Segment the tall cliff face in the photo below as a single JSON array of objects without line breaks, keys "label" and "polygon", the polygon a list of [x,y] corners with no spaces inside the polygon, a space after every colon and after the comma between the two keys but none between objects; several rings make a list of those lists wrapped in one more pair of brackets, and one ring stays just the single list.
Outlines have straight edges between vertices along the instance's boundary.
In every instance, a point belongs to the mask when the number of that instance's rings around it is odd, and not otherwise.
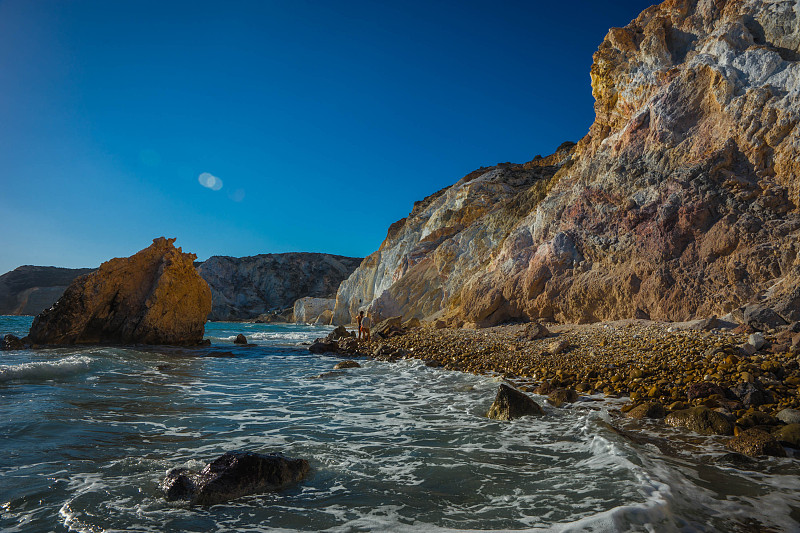
[{"label": "tall cliff face", "polygon": [[314,253],[286,253],[282,254],[268,254],[238,258],[219,256],[211,257],[196,268],[211,288],[213,305],[209,320],[236,320],[253,318],[271,309],[292,307],[297,299],[308,296],[319,297],[329,297],[335,293],[340,283],[350,275],[360,263],[362,259],[334,255]]},{"label": "tall cliff face", "polygon": [[[637,316],[673,320],[725,313],[745,303],[765,298],[788,320],[800,320],[800,214],[800,131],[800,9],[795,2],[756,0],[670,0],[646,10],[626,27],[611,29],[595,55],[591,72],[596,118],[588,134],[574,148],[565,147],[545,160],[480,170],[416,206],[408,218],[393,225],[385,241],[338,290],[335,320],[347,322],[354,309],[368,305],[381,317],[400,313],[421,318],[440,316],[455,324],[493,325],[516,317],[581,322]],[[525,176],[510,180],[512,172]]]},{"label": "tall cliff face", "polygon": [[0,276],[0,315],[36,315],[53,305],[61,296],[72,281],[77,277],[91,272],[95,269],[76,269],[53,267],[24,265]]}]

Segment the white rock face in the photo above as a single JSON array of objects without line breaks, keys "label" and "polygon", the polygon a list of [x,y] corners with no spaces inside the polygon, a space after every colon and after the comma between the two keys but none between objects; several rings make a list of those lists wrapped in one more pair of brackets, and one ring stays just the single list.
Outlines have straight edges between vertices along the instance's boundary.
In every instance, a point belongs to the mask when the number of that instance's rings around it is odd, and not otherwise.
[{"label": "white rock face", "polygon": [[299,323],[305,323],[310,324],[317,323],[317,321],[325,311],[332,312],[335,305],[335,299],[306,297],[295,300],[294,307],[294,322]]}]

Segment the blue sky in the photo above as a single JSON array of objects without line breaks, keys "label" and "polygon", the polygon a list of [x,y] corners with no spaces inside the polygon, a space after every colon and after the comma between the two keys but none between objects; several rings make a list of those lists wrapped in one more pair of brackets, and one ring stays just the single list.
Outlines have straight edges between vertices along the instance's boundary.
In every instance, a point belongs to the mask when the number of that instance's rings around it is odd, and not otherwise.
[{"label": "blue sky", "polygon": [[523,162],[552,152],[561,142],[582,138],[594,118],[589,73],[592,55],[611,26],[624,26],[652,2],[414,2],[301,1],[223,2],[0,0],[0,250],[0,274],[22,264],[92,267],[112,257],[130,255],[161,235],[178,238],[176,244],[204,259],[212,255],[239,256],[307,250],[362,257],[378,248],[391,223],[407,215],[414,201],[453,183],[475,168],[507,161]]}]

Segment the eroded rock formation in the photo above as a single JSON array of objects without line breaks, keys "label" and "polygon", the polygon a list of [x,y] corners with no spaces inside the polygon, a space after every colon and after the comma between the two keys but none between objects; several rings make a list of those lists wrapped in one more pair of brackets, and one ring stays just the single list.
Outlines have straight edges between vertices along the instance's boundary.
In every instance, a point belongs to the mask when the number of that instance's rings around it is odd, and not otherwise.
[{"label": "eroded rock formation", "polygon": [[33,344],[154,344],[193,345],[202,342],[206,318],[211,309],[211,293],[206,283],[198,274],[193,263],[196,256],[173,246],[174,239],[155,238],[152,245],[128,258],[115,258],[102,264],[97,271],[75,279],[55,305],[35,318],[28,337]]},{"label": "eroded rock formation", "polygon": [[513,319],[550,319],[572,323],[633,317],[672,320],[725,314],[750,302],[762,300],[789,322],[800,319],[800,180],[797,175],[800,165],[800,16],[795,3],[760,0],[670,0],[647,9],[625,28],[612,28],[594,56],[591,72],[596,118],[587,135],[575,145],[563,145],[554,155],[521,165],[503,165],[480,169],[415,205],[409,216],[392,225],[383,244],[339,287],[334,322],[347,323],[359,308],[369,306],[377,319],[397,315],[444,319],[451,325],[489,326]]},{"label": "eroded rock formation", "polygon": [[362,259],[327,254],[311,253],[286,253],[282,254],[267,254],[238,258],[223,256],[213,256],[198,266],[198,272],[209,284],[213,297],[213,308],[209,319],[217,321],[251,319],[272,310],[292,307],[297,299],[304,297],[329,297],[336,293],[339,284],[355,270]]}]

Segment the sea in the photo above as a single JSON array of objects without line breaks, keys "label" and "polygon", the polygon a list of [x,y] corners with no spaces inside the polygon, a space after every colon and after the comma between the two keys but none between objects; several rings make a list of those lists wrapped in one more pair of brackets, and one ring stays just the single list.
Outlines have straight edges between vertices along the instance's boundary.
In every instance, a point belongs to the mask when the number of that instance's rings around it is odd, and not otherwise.
[{"label": "sea", "polygon": [[[430,368],[415,359],[391,363],[361,359],[361,368],[333,371],[340,358],[309,353],[307,343],[330,332],[331,327],[216,322],[205,326],[211,347],[193,349],[161,347],[80,347],[0,352],[0,532],[192,532],[355,531],[718,532],[800,532],[800,458],[766,458],[738,464],[726,458],[718,440],[669,429],[658,423],[630,422],[616,414],[614,402],[588,396],[568,409],[554,408],[536,395],[548,415],[501,422],[484,417],[503,378]],[[311,477],[286,490],[249,496],[209,507],[164,501],[158,484],[173,467],[197,469],[227,451],[278,452],[310,461]],[[32,317],[0,317],[0,333],[26,334]],[[232,342],[242,332],[253,345],[243,347]]]}]

